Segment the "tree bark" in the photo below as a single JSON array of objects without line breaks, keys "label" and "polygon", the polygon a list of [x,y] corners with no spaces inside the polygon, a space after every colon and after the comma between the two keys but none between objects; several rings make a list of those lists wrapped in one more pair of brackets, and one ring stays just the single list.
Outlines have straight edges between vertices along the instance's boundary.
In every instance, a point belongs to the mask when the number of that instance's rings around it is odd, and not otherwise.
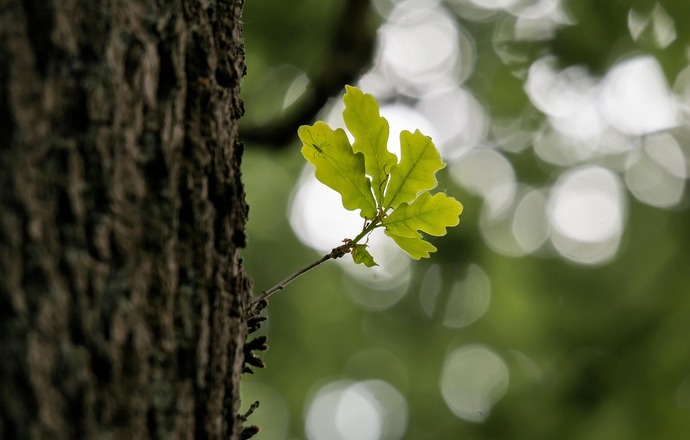
[{"label": "tree bark", "polygon": [[239,251],[244,245],[247,210],[240,177],[241,144],[237,143],[237,120],[243,112],[238,83],[245,70],[240,21],[242,0],[215,1],[93,0],[0,0],[0,439],[149,438],[239,439],[244,435],[239,408],[239,386],[247,328],[244,314],[252,285],[242,267]]}]

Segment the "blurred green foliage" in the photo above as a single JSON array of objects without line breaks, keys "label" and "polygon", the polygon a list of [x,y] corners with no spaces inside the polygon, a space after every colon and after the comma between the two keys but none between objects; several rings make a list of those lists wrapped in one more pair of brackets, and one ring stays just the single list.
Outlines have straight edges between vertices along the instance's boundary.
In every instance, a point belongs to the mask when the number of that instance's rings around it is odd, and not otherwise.
[{"label": "blurred green foliage", "polygon": [[[505,256],[486,244],[479,224],[484,201],[451,179],[447,169],[439,174],[440,186],[466,206],[461,224],[435,243],[440,250],[429,259],[411,264],[412,278],[401,300],[386,310],[370,310],[354,302],[349,292],[379,296],[380,292],[349,276],[337,263],[328,263],[299,279],[271,300],[265,327],[270,347],[264,358],[267,368],[244,378],[244,406],[259,398],[263,404],[249,420],[262,426],[258,439],[318,438],[305,432],[305,418],[316,391],[331,381],[381,379],[396,388],[407,401],[406,439],[684,439],[690,432],[690,218],[687,190],[678,204],[667,209],[647,205],[626,192],[627,213],[619,249],[612,261],[594,265],[575,264],[549,248],[521,257]],[[646,54],[656,57],[671,85],[688,63],[690,9],[685,0],[627,2],[623,1],[573,0],[564,4],[574,23],[557,29],[550,38],[538,42],[502,41],[501,50],[517,55],[509,61],[496,50],[498,28],[514,18],[503,10],[477,21],[455,17],[476,42],[476,69],[465,84],[483,104],[492,120],[519,120],[521,125],[540,125],[544,120],[525,92],[525,71],[539,57],[553,54],[561,67],[583,65],[592,76],[604,76],[623,55]],[[273,0],[257,0],[246,3],[245,23],[248,75],[243,88],[250,122],[266,121],[281,111],[284,96],[295,78],[317,70],[335,14],[343,13],[342,1],[281,2]],[[249,244],[244,254],[257,294],[321,255],[302,244],[293,233],[286,213],[304,165],[296,134],[294,144],[280,150],[248,143],[243,170],[250,211]],[[505,362],[509,372],[509,385],[481,421],[469,421],[455,415],[443,399],[439,386],[448,352],[462,346],[487,346]],[[451,299],[453,285],[466,277],[475,264],[490,280],[491,295],[488,310],[476,321],[459,329],[444,325],[443,305]],[[642,37],[632,39],[628,24],[630,11],[652,11],[659,4],[676,23],[674,41],[662,48]],[[531,148],[506,153],[521,184],[548,186],[565,168],[543,162]],[[687,122],[678,137],[687,164],[689,154]],[[422,305],[433,281],[438,287],[431,310]],[[380,1],[379,10],[396,3]],[[334,248],[343,237],[333,236]]]}]

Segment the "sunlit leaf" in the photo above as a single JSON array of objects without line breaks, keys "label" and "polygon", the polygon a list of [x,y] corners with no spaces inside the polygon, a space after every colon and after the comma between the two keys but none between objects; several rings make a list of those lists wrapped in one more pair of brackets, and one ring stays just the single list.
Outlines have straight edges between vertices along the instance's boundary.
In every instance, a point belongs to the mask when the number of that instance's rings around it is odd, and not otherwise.
[{"label": "sunlit leaf", "polygon": [[400,162],[392,167],[388,185],[384,199],[384,209],[396,208],[403,203],[413,201],[421,191],[429,190],[435,188],[438,184],[434,173],[445,167],[435,146],[429,137],[416,130],[413,134],[408,131],[402,131],[400,136],[401,148],[401,157]]},{"label": "sunlit leaf", "polygon": [[424,234],[438,236],[445,235],[448,227],[458,225],[463,206],[459,201],[442,193],[431,195],[428,191],[437,186],[436,172],[446,166],[431,139],[418,130],[414,132],[404,131],[400,133],[401,151],[400,162],[386,147],[389,131],[388,122],[380,116],[377,102],[373,97],[354,87],[347,86],[344,97],[345,109],[343,114],[347,127],[355,138],[353,147],[342,129],[334,130],[321,121],[311,126],[301,126],[298,132],[303,144],[302,155],[315,166],[317,179],[341,194],[344,207],[351,210],[358,209],[366,220],[362,231],[352,239],[347,241],[345,252],[351,252],[354,262],[370,267],[377,265],[367,248],[361,241],[375,229],[383,226],[386,234],[414,259],[426,258],[437,249],[424,239]]},{"label": "sunlit leaf", "polygon": [[363,264],[368,267],[378,266],[371,255],[366,248],[368,245],[358,245],[353,246],[352,253],[352,257],[354,262],[358,264]]},{"label": "sunlit leaf", "polygon": [[459,216],[463,209],[462,204],[455,199],[442,193],[438,193],[432,196],[428,192],[424,192],[410,204],[403,203],[389,215],[383,219],[382,223],[389,233],[399,236],[412,238],[420,236],[419,231],[436,236],[446,235],[446,228],[456,226],[459,222]]},{"label": "sunlit leaf", "polygon": [[383,192],[392,168],[397,162],[397,157],[386,148],[389,134],[389,125],[386,119],[380,116],[378,103],[372,95],[363,93],[360,89],[350,86],[346,86],[346,93],[343,98],[345,106],[343,117],[347,127],[354,137],[353,150],[364,154],[366,174],[371,177],[372,189],[380,207],[383,203]]},{"label": "sunlit leaf", "polygon": [[435,246],[425,240],[421,237],[404,237],[393,234],[386,230],[385,233],[396,242],[397,245],[414,259],[428,258],[431,252],[435,252],[437,250]]},{"label": "sunlit leaf", "polygon": [[376,216],[377,210],[369,179],[365,176],[364,159],[361,153],[354,153],[345,132],[341,129],[333,130],[326,123],[319,121],[312,126],[301,126],[298,130],[298,134],[303,143],[301,152],[305,159],[315,166],[315,175],[318,180],[341,194],[343,206],[349,210],[361,209],[360,215],[365,218],[372,218]]}]

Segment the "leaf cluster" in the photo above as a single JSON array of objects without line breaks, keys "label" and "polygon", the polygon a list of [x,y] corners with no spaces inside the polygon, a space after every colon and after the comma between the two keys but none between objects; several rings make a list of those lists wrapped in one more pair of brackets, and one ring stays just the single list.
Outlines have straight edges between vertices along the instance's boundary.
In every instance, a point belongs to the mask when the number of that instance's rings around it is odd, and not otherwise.
[{"label": "leaf cluster", "polygon": [[349,210],[358,210],[365,221],[361,232],[353,239],[345,239],[345,246],[352,255],[355,262],[370,267],[376,265],[365,244],[359,243],[376,228],[383,227],[385,234],[394,240],[397,245],[415,259],[426,258],[437,249],[426,240],[424,234],[442,236],[446,234],[446,228],[458,225],[463,206],[459,201],[440,192],[433,195],[429,192],[438,185],[435,173],[446,166],[430,137],[417,130],[413,132],[405,131],[400,132],[401,159],[387,149],[389,130],[388,121],[380,115],[378,103],[372,95],[364,93],[356,87],[346,86],[343,115],[346,127],[354,140],[352,144],[343,129],[333,129],[321,120],[310,126],[301,126],[297,132],[303,144],[301,152],[305,159],[315,167],[315,176],[321,182],[339,193],[344,207]]}]

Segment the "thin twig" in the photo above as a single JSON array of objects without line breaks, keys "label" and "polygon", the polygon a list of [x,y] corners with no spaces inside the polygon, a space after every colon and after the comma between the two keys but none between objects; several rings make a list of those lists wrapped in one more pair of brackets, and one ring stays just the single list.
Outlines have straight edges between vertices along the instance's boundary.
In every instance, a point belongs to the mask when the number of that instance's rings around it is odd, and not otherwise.
[{"label": "thin twig", "polygon": [[[249,310],[255,313],[261,310],[267,304],[266,300],[271,296],[284,288],[292,281],[310,270],[331,259],[337,259],[351,252],[355,247],[359,241],[372,232],[376,228],[381,226],[381,222],[385,215],[385,211],[381,209],[372,221],[366,222],[361,232],[353,240],[347,239],[343,240],[344,244],[332,249],[330,253],[325,255],[318,260],[298,270],[274,286],[267,290],[262,292],[262,294],[252,300],[249,304]],[[263,306],[258,306],[263,303]]]},{"label": "thin twig", "polygon": [[282,289],[292,281],[305,273],[321,264],[331,259],[337,259],[350,252],[352,245],[349,241],[346,243],[333,249],[330,253],[325,255],[318,260],[305,267],[299,269],[276,285],[265,291],[259,296],[251,301],[249,305],[250,310],[253,308],[262,301],[266,300],[271,296]]}]

